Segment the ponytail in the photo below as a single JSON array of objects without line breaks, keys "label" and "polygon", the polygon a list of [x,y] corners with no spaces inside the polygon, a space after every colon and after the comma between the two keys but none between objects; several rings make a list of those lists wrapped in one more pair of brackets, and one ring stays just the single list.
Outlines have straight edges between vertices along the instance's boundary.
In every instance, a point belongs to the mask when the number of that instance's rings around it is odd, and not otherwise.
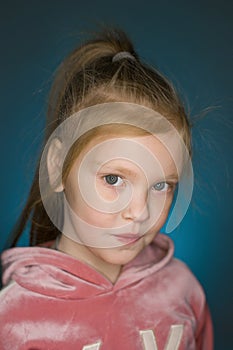
[{"label": "ponytail", "polygon": [[[112,102],[130,102],[144,105],[161,113],[175,125],[182,135],[187,146],[190,151],[190,133],[188,120],[183,106],[176,92],[170,82],[157,71],[141,62],[130,40],[122,30],[108,29],[98,34],[72,52],[61,64],[56,73],[49,97],[45,140],[44,145],[52,133],[64,120],[74,113],[84,108],[101,103]],[[39,162],[28,198],[22,213],[12,233],[9,244],[14,247],[28,223],[30,224],[30,245],[35,245],[55,239],[60,232],[50,220],[42,203],[39,186]]]}]

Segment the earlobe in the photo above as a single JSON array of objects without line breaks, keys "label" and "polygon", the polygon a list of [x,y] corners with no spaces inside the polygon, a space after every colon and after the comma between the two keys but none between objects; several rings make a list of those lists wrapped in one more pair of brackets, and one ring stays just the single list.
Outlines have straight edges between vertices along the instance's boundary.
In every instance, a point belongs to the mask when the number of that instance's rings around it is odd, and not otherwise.
[{"label": "earlobe", "polygon": [[62,181],[62,159],[61,155],[62,149],[62,143],[58,138],[54,138],[51,142],[49,146],[47,157],[47,166],[49,178],[50,185],[54,192],[61,192],[65,189],[64,188]]}]

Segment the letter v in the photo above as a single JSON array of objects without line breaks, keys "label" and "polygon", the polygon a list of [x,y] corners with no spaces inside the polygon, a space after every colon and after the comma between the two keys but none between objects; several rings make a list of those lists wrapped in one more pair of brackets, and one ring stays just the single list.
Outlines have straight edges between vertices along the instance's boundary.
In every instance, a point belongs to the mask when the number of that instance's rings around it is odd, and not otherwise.
[{"label": "letter v", "polygon": [[[172,325],[170,329],[169,335],[164,350],[178,350],[178,348],[180,344],[183,332],[183,325]],[[145,350],[158,350],[158,349],[155,336],[152,330],[144,330],[139,332],[142,338],[144,347]]]},{"label": "letter v", "polygon": [[83,350],[99,350],[100,348],[101,342],[100,342],[93,344],[89,345],[85,345],[82,349]]}]

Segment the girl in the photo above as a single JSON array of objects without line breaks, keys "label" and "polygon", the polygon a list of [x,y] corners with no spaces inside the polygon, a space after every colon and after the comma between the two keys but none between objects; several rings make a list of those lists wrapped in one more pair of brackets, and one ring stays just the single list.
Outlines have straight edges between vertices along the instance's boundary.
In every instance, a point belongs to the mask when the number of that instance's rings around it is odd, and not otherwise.
[{"label": "girl", "polygon": [[105,31],[70,54],[58,70],[50,95],[45,146],[25,208],[14,232],[12,247],[16,243],[29,220],[30,224],[30,248],[12,248],[2,254],[4,288],[1,293],[0,320],[0,348],[5,350],[28,349],[137,350],[213,349],[211,321],[203,290],[186,265],[173,257],[174,248],[171,239],[159,232],[167,220],[167,230],[171,231],[182,220],[190,200],[192,189],[192,179],[190,127],[184,108],[171,84],[157,71],[141,62],[127,36],[120,30]]}]

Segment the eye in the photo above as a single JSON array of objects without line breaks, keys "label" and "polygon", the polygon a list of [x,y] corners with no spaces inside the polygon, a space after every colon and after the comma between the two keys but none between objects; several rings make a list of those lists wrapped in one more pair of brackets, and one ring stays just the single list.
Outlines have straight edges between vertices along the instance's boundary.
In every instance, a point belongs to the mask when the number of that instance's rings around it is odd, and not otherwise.
[{"label": "eye", "polygon": [[160,182],[156,183],[153,187],[153,189],[157,191],[164,192],[169,191],[172,187],[172,185],[171,185],[166,182]]},{"label": "eye", "polygon": [[105,176],[104,177],[104,178],[107,184],[111,185],[112,186],[121,186],[123,184],[123,180],[120,176],[112,174],[110,174]]}]

